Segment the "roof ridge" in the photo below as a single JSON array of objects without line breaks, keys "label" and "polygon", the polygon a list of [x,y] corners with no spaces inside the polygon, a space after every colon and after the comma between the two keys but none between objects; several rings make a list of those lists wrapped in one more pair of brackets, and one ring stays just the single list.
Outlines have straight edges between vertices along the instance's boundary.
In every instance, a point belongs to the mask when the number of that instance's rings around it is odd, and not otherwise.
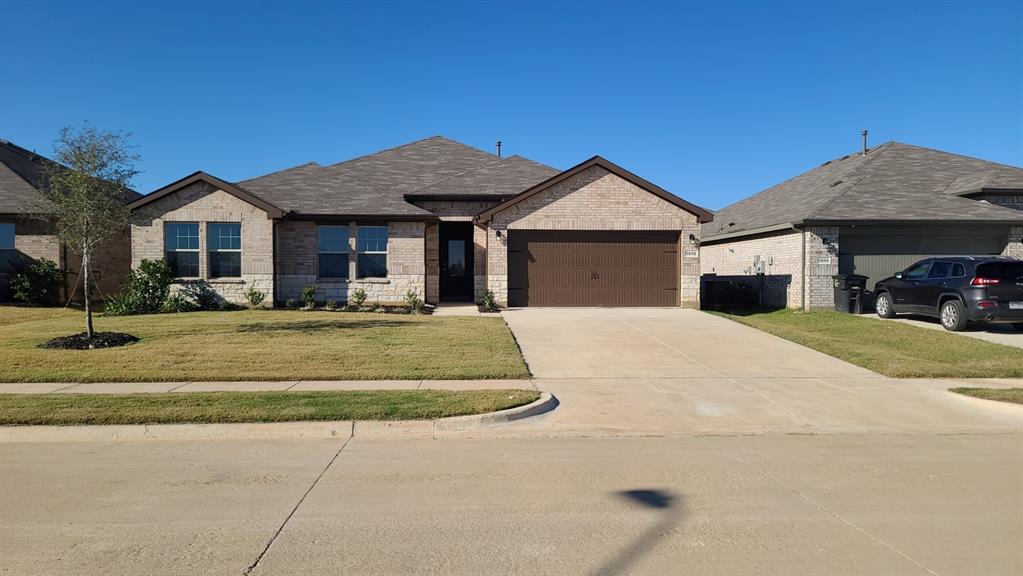
[{"label": "roof ridge", "polygon": [[444,140],[493,156],[492,154],[480,149],[446,137],[442,135],[434,135],[432,136],[384,149],[374,152],[358,156],[345,160],[324,166],[324,168],[331,168],[359,160],[385,153],[394,151],[417,144],[432,140]]},{"label": "roof ridge", "polygon": [[[810,219],[819,214],[832,205],[847,194],[866,178],[868,174],[864,174],[844,190],[825,203],[818,209],[810,213],[806,219]],[[866,167],[888,150],[893,141],[889,141],[872,150],[868,150],[868,154],[871,152],[876,152],[876,154],[868,157],[866,161],[858,167],[853,169],[853,172],[858,171],[864,171]]]},{"label": "roof ridge", "polygon": [[500,158],[482,166],[461,172],[445,179],[429,183],[421,187],[405,193],[404,195],[414,195],[415,193],[428,188],[445,183],[460,177],[503,162],[505,159]]},{"label": "roof ridge", "polygon": [[316,161],[310,161],[305,163],[292,166],[257,176],[234,182],[236,184],[239,182],[247,182],[270,176],[282,173],[288,171],[308,166],[320,166]]}]

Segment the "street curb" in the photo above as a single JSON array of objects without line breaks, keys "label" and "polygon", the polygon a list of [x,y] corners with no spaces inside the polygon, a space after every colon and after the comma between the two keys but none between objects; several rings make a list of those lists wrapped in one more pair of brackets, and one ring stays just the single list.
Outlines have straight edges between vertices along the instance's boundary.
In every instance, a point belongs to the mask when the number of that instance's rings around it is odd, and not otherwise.
[{"label": "street curb", "polygon": [[393,438],[433,438],[437,432],[457,432],[498,425],[551,411],[559,405],[557,399],[548,392],[542,392],[539,399],[527,405],[485,414],[452,417],[432,420],[392,421],[352,421],[204,424],[108,425],[50,426],[0,426],[0,443],[89,442],[146,441],[157,440],[225,440],[252,439],[346,439],[354,437]]}]

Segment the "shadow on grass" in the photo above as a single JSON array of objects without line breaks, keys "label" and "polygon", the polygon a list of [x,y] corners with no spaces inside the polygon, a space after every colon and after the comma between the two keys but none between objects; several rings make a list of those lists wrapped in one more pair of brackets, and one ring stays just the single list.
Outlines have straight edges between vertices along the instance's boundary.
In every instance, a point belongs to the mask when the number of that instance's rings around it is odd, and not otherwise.
[{"label": "shadow on grass", "polygon": [[265,322],[242,324],[237,327],[236,331],[245,333],[262,332],[294,332],[309,333],[328,330],[353,330],[406,327],[410,326],[410,322],[384,319],[363,320],[336,319],[338,320],[311,320],[307,321],[278,323],[272,322]]},{"label": "shadow on grass", "polygon": [[786,309],[778,306],[777,308],[764,308],[742,309],[718,310],[713,310],[713,312],[719,312],[724,314],[743,317],[774,313],[775,313]]},{"label": "shadow on grass", "polygon": [[659,520],[638,535],[625,547],[592,573],[598,576],[609,576],[631,573],[633,565],[652,550],[661,538],[682,520],[683,512],[681,498],[668,491],[651,489],[619,491],[616,495],[645,508],[662,511]]}]

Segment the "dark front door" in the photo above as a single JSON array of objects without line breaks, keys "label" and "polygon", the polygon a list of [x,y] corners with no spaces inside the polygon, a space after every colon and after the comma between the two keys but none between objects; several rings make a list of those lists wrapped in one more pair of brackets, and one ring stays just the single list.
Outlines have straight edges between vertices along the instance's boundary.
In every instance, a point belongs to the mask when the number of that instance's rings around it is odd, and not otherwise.
[{"label": "dark front door", "polygon": [[468,222],[442,222],[440,226],[440,295],[442,300],[472,300],[473,294],[473,224]]}]

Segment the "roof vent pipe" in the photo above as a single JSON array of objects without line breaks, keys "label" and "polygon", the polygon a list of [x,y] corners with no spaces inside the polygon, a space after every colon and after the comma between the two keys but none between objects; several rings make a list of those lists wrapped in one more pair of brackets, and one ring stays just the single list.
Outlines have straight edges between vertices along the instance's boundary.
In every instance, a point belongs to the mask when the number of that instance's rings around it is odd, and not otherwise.
[{"label": "roof vent pipe", "polygon": [[861,131],[862,137],[862,155],[866,156],[868,151],[867,142],[868,130],[865,129]]},{"label": "roof vent pipe", "polygon": [[501,158],[501,151],[502,143],[499,139],[496,143],[497,156]]}]

